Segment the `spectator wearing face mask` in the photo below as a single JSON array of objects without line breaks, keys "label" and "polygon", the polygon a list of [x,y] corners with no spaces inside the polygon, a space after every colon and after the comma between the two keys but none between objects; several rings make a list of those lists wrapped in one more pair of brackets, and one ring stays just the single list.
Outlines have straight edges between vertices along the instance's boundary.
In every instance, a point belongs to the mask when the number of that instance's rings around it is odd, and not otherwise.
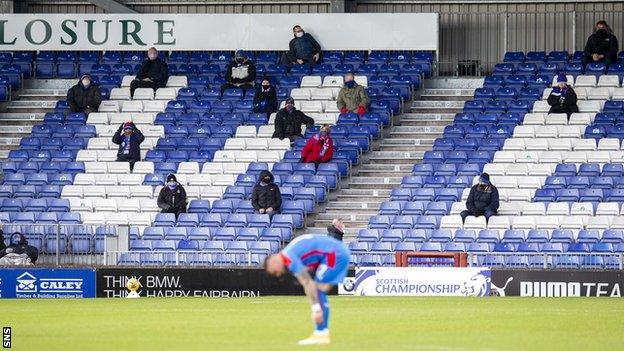
[{"label": "spectator wearing face mask", "polygon": [[345,227],[343,222],[341,218],[336,218],[332,220],[332,224],[329,226],[327,228],[328,235],[340,241],[344,240],[343,239]]},{"label": "spectator wearing face mask", "polygon": [[[39,253],[37,248],[29,244],[25,236],[18,232],[14,232],[10,238],[10,244],[0,250],[0,265],[5,266],[33,265],[36,261]],[[4,240],[2,244],[4,246]]]},{"label": "spectator wearing face mask", "polygon": [[497,188],[491,184],[489,174],[485,173],[482,173],[479,178],[479,182],[471,188],[466,204],[467,210],[462,211],[460,215],[465,223],[466,217],[471,216],[479,217],[480,216],[485,216],[487,222],[491,216],[497,215],[497,211],[499,207],[499,194]]},{"label": "spectator wearing face mask", "polygon": [[289,67],[295,64],[308,64],[312,66],[319,62],[320,62],[321,50],[320,44],[316,41],[312,35],[305,33],[301,26],[297,25],[293,27],[293,33],[294,37],[289,44],[289,51],[284,54],[281,59],[281,63]]},{"label": "spectator wearing face mask", "polygon": [[618,43],[616,38],[611,29],[604,20],[601,20],[596,23],[595,29],[593,34],[589,36],[584,50],[583,63],[584,66],[592,62],[604,62],[607,66],[613,63],[617,62]]},{"label": "spectator wearing face mask", "polygon": [[154,90],[165,87],[169,77],[169,73],[167,63],[160,59],[156,48],[153,47],[148,50],[148,57],[142,64],[136,76],[136,79],[132,81],[130,87],[132,96],[134,95],[134,91],[138,88],[151,88]]},{"label": "spectator wearing face mask", "polygon": [[247,58],[242,50],[238,50],[235,54],[235,58],[229,63],[225,76],[226,83],[221,86],[221,95],[227,88],[232,88],[253,89],[256,78],[256,69],[254,64]]},{"label": "spectator wearing face mask", "polygon": [[275,121],[275,130],[272,137],[282,140],[286,138],[293,142],[297,139],[302,137],[302,132],[301,125],[305,124],[306,126],[310,127],[314,125],[314,119],[311,118],[295,108],[294,98],[290,97],[286,99],[284,108],[279,110],[277,113]]},{"label": "spectator wearing face mask", "polygon": [[281,194],[278,186],[274,182],[274,177],[271,172],[264,170],[260,172],[259,181],[254,187],[252,191],[252,197],[251,202],[255,212],[262,214],[268,214],[272,216],[276,213],[280,213],[281,207]]},{"label": "spectator wearing face mask", "polygon": [[101,94],[99,86],[93,84],[92,77],[88,74],[86,74],[81,76],[78,83],[68,90],[67,95],[67,101],[70,111],[74,113],[83,112],[87,114],[91,112],[97,112],[98,109],[101,103]]},{"label": "spectator wearing face mask", "polygon": [[140,161],[140,144],[144,141],[144,137],[141,131],[135,126],[133,122],[126,122],[121,124],[121,125],[112,138],[113,143],[119,145],[117,157],[118,162],[130,162],[130,170],[132,171],[135,162]]},{"label": "spectator wearing face mask", "polygon": [[253,113],[264,113],[268,116],[277,111],[278,104],[277,101],[276,91],[275,87],[271,85],[268,79],[263,79],[260,86],[257,87],[255,93],[253,103]]},{"label": "spectator wearing face mask", "polygon": [[316,164],[329,162],[332,158],[334,149],[333,140],[330,135],[330,129],[328,124],[324,124],[321,128],[319,133],[311,137],[306,143],[301,152],[302,162],[307,163],[314,163]]},{"label": "spectator wearing face mask", "polygon": [[365,114],[370,101],[367,91],[363,86],[357,84],[354,79],[354,75],[351,73],[347,73],[344,77],[344,84],[339,93],[337,99],[337,106],[341,113],[354,112],[361,116]]},{"label": "spectator wearing face mask", "polygon": [[161,208],[161,213],[174,213],[177,219],[180,213],[186,213],[187,201],[187,195],[182,185],[177,182],[177,179],[174,174],[169,174],[166,179],[166,183],[160,191],[157,201],[158,208]]},{"label": "spectator wearing face mask", "polygon": [[579,112],[577,104],[577,96],[574,90],[567,83],[567,78],[565,74],[559,74],[557,77],[557,86],[553,87],[552,91],[548,97],[547,102],[551,107],[549,113],[563,113],[567,114],[569,120],[571,114]]}]

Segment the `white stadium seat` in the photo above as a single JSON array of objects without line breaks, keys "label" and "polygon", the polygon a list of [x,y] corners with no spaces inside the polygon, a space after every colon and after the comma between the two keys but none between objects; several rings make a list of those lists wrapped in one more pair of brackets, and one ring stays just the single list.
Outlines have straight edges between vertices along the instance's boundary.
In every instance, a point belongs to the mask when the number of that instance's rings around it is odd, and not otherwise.
[{"label": "white stadium seat", "polygon": [[111,89],[109,99],[112,100],[130,100],[131,98],[130,92],[130,88],[126,87],[123,87],[119,88],[115,88]]},{"label": "white stadium seat", "polygon": [[301,81],[300,87],[303,88],[318,88],[322,86],[322,80],[321,76],[304,76]]},{"label": "white stadium seat", "polygon": [[153,100],[154,98],[154,90],[151,88],[136,88],[133,97],[134,100]]}]

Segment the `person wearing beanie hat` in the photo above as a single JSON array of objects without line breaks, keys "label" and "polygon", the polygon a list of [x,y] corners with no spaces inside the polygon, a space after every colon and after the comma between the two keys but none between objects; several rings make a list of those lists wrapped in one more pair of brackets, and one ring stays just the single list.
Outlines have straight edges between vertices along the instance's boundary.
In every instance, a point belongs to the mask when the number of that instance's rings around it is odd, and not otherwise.
[{"label": "person wearing beanie hat", "polygon": [[144,137],[141,131],[135,126],[133,122],[123,122],[120,126],[112,138],[113,143],[119,145],[117,156],[117,162],[130,162],[130,170],[132,171],[135,162],[140,161],[140,144],[144,141]]},{"label": "person wearing beanie hat", "polygon": [[221,92],[222,96],[226,89],[232,88],[253,89],[256,78],[256,67],[247,57],[245,53],[241,50],[237,50],[235,53],[234,59],[228,64],[225,76],[226,83],[221,85]]},{"label": "person wearing beanie hat", "polygon": [[588,63],[597,62],[601,62],[608,66],[613,63],[617,63],[618,42],[616,37],[605,20],[599,20],[594,27],[594,32],[589,36],[583,53],[582,63],[585,67]]},{"label": "person wearing beanie hat", "polygon": [[275,213],[280,213],[282,201],[280,189],[276,183],[275,185],[273,174],[267,170],[262,170],[259,175],[257,184],[253,187],[252,192],[251,203],[256,213],[263,214],[268,214],[271,218]]},{"label": "person wearing beanie hat", "polygon": [[489,174],[483,172],[478,179],[478,183],[471,188],[466,204],[467,210],[462,211],[460,214],[463,222],[469,216],[479,217],[480,216],[485,216],[487,222],[491,216],[497,215],[497,211],[499,207],[499,194],[497,188],[491,183]]},{"label": "person wearing beanie hat", "polygon": [[314,125],[314,119],[306,115],[295,107],[295,102],[292,97],[288,97],[285,102],[284,108],[280,109],[277,113],[275,120],[275,130],[272,137],[282,140],[286,138],[293,142],[297,139],[303,137],[301,126],[304,124],[309,127]]},{"label": "person wearing beanie hat", "polygon": [[554,113],[558,114],[563,113],[567,115],[569,120],[571,113],[578,113],[577,96],[573,88],[567,84],[567,78],[565,74],[561,73],[557,75],[556,80],[557,84],[552,89],[547,101],[551,107],[549,113]]},{"label": "person wearing beanie hat", "polygon": [[74,113],[83,112],[87,114],[91,112],[97,112],[101,102],[101,93],[99,85],[93,84],[93,79],[89,74],[85,74],[80,77],[80,79],[78,83],[68,90],[67,95],[67,101],[70,111]]},{"label": "person wearing beanie hat", "polygon": [[160,191],[157,201],[158,208],[161,208],[161,213],[174,213],[177,220],[180,213],[186,213],[187,201],[187,196],[185,190],[182,185],[178,183],[176,176],[173,174],[169,174],[166,179],[166,183]]},{"label": "person wearing beanie hat", "polygon": [[256,88],[254,97],[253,102],[253,113],[264,113],[268,116],[277,111],[278,107],[277,98],[277,94],[275,86],[272,85],[269,79],[265,77],[262,81],[260,85]]}]

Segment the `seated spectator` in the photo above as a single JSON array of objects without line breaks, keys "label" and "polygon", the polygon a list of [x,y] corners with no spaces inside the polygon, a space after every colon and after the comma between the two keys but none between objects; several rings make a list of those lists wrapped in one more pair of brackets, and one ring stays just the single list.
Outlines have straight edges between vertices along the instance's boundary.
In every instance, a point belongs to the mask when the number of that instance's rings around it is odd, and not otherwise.
[{"label": "seated spectator", "polygon": [[314,125],[314,119],[311,118],[295,108],[294,98],[290,97],[286,99],[284,108],[279,110],[277,113],[275,121],[275,130],[272,137],[282,140],[288,138],[292,142],[299,138],[303,137],[302,134],[301,125],[304,124],[309,127]]},{"label": "seated spectator", "polygon": [[91,112],[97,112],[98,109],[101,103],[101,94],[99,86],[92,83],[92,77],[88,74],[86,74],[81,76],[78,83],[68,90],[67,95],[67,101],[70,111],[74,113],[83,112],[87,114]]},{"label": "seated spectator", "polygon": [[187,203],[187,196],[185,190],[182,185],[177,182],[177,179],[174,174],[169,174],[166,179],[166,183],[160,191],[157,201],[158,208],[161,208],[161,213],[174,213],[177,220],[180,213],[186,213]]},{"label": "seated spectator", "polygon": [[253,113],[266,113],[268,117],[273,113],[277,111],[278,107],[276,91],[275,87],[271,85],[269,79],[263,79],[260,86],[257,87],[255,93],[253,103]]},{"label": "seated spectator", "polygon": [[616,38],[611,29],[604,20],[601,20],[596,23],[595,29],[593,34],[589,36],[584,50],[583,63],[584,66],[592,62],[604,62],[607,66],[613,63],[617,62],[618,43]]},{"label": "seated spectator", "polygon": [[330,135],[330,125],[324,124],[321,128],[320,132],[309,139],[301,152],[302,157],[301,162],[308,163],[314,163],[318,165],[320,163],[326,163],[330,161],[333,155],[333,140]]},{"label": "seated spectator", "polygon": [[154,91],[160,88],[166,87],[167,82],[169,77],[169,73],[167,63],[160,59],[156,48],[153,47],[148,50],[148,57],[142,64],[136,76],[136,79],[132,80],[130,88],[132,97],[134,95],[134,91],[138,88],[152,88]]},{"label": "seated spectator", "polygon": [[274,182],[274,177],[271,172],[264,170],[260,172],[258,184],[255,185],[252,191],[251,203],[256,213],[265,214],[272,216],[277,213],[280,213],[281,207],[281,194],[278,186]]},{"label": "seated spectator", "polygon": [[347,73],[344,77],[344,86],[340,91],[337,98],[337,106],[341,113],[354,112],[361,116],[365,114],[370,101],[368,94],[365,88],[355,82],[353,73]]},{"label": "seated spectator", "polygon": [[293,27],[294,40],[293,38],[289,43],[289,51],[283,54],[281,61],[282,64],[290,67],[295,64],[307,64],[313,66],[320,61],[321,48],[318,42],[314,39],[312,35],[305,33],[301,26],[297,25]]},{"label": "seated spectator", "polygon": [[236,51],[234,59],[228,64],[225,76],[226,83],[221,86],[221,95],[227,88],[232,88],[253,89],[256,76],[256,69],[254,64],[247,58],[242,50]]},{"label": "seated spectator", "polygon": [[344,240],[343,239],[344,233],[345,228],[342,219],[338,218],[336,218],[332,220],[332,224],[329,226],[327,228],[328,235],[340,241]]},{"label": "seated spectator", "polygon": [[141,131],[135,126],[133,122],[124,122],[115,133],[112,139],[113,143],[118,144],[119,146],[117,157],[117,162],[130,162],[130,170],[132,171],[135,162],[140,161],[140,145],[145,139]]},{"label": "seated spectator", "polygon": [[565,74],[559,74],[557,77],[557,86],[553,87],[552,91],[548,97],[547,102],[551,107],[548,113],[563,113],[567,114],[569,120],[571,114],[579,112],[577,104],[577,96],[573,88],[567,84],[567,78]]},{"label": "seated spectator", "polygon": [[[2,249],[0,252],[0,265],[7,266],[34,265],[38,257],[38,250],[36,247],[29,245],[25,236],[18,232],[16,232],[11,235],[10,244]],[[4,247],[4,240],[2,240],[2,244]]]},{"label": "seated spectator", "polygon": [[466,204],[467,210],[461,212],[460,216],[465,223],[466,217],[471,216],[479,217],[480,216],[485,216],[487,221],[492,216],[496,216],[499,205],[499,194],[497,188],[491,184],[489,174],[485,173],[482,173],[479,178],[479,182],[471,188]]}]

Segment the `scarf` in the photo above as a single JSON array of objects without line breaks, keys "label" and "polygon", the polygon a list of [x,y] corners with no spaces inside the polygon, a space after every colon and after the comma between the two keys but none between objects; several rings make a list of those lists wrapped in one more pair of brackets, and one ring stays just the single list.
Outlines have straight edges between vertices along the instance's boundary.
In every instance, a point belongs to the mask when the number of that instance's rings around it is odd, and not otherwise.
[{"label": "scarf", "polygon": [[329,148],[329,137],[327,136],[322,136],[320,133],[315,136],[315,137],[317,141],[318,142],[322,144],[321,150],[319,154],[320,157],[324,156],[327,151]]}]

